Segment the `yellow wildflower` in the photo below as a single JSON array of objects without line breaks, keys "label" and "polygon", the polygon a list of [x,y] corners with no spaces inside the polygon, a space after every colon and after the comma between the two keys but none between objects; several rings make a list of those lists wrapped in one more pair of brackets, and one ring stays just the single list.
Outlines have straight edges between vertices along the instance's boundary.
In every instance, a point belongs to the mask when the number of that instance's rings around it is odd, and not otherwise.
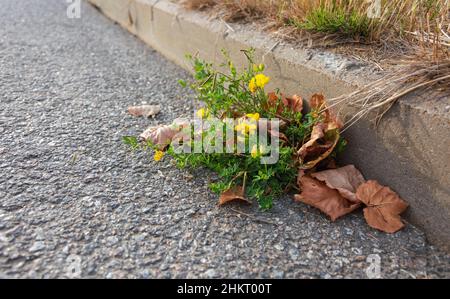
[{"label": "yellow wildflower", "polygon": [[208,114],[208,110],[204,108],[199,109],[196,113],[196,114],[198,117],[199,118],[203,118],[207,116]]},{"label": "yellow wildflower", "polygon": [[255,92],[257,88],[264,88],[265,85],[270,81],[270,77],[268,77],[263,74],[257,74],[250,80],[249,85],[249,90],[253,93]]},{"label": "yellow wildflower", "polygon": [[264,146],[260,145],[258,149],[258,146],[257,145],[253,145],[253,146],[250,153],[251,153],[252,158],[256,158],[260,156],[260,155],[264,153],[265,149]]},{"label": "yellow wildflower", "polygon": [[165,153],[162,151],[157,150],[156,152],[155,150],[154,159],[155,161],[159,161],[164,157]]},{"label": "yellow wildflower", "polygon": [[253,145],[252,149],[251,150],[251,154],[252,158],[257,158],[258,156],[258,150],[257,145]]},{"label": "yellow wildflower", "polygon": [[235,130],[240,132],[244,135],[248,133],[253,134],[257,128],[257,125],[253,123],[249,123],[244,121],[239,121],[238,125],[235,126]]},{"label": "yellow wildflower", "polygon": [[245,115],[247,116],[247,117],[252,119],[256,121],[257,121],[261,118],[260,117],[259,113],[250,113]]},{"label": "yellow wildflower", "polygon": [[253,77],[250,81],[248,86],[250,91],[253,93],[255,92],[257,88],[256,83],[255,77],[254,79]]}]

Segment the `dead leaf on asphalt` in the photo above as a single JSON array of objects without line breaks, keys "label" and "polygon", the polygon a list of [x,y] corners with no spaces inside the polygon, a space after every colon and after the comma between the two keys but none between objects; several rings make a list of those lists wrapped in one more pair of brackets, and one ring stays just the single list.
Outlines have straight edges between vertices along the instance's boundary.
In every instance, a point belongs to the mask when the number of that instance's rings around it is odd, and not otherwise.
[{"label": "dead leaf on asphalt", "polygon": [[333,222],[340,217],[345,215],[357,209],[360,205],[359,203],[355,203],[348,200],[344,197],[336,190],[329,187],[324,183],[307,175],[303,175],[299,180],[301,190],[301,193],[294,196],[295,200],[302,202],[317,208],[330,217]]},{"label": "dead leaf on asphalt", "polygon": [[242,201],[246,203],[250,203],[245,197],[244,192],[244,188],[241,186],[235,186],[223,192],[220,196],[219,201],[219,205],[222,205],[229,202],[234,201]]},{"label": "dead leaf on asphalt", "polygon": [[335,169],[331,169],[310,174],[312,177],[320,181],[325,183],[329,188],[335,189],[345,198],[355,203],[359,202],[355,194],[357,189],[361,184],[365,182],[364,178],[358,169],[353,165],[348,165],[343,167]]},{"label": "dead leaf on asphalt", "polygon": [[159,149],[162,150],[167,147],[180,131],[190,125],[190,120],[182,118],[177,118],[169,125],[161,125],[148,128],[144,132],[140,134],[140,138],[141,138],[145,141],[149,141],[155,146]]},{"label": "dead leaf on asphalt", "polygon": [[128,107],[128,113],[134,116],[141,116],[148,117],[153,116],[159,113],[161,109],[160,105],[141,105],[139,106],[132,106]]},{"label": "dead leaf on asphalt", "polygon": [[376,181],[370,180],[358,186],[356,193],[357,198],[368,206],[364,209],[364,216],[368,224],[372,227],[388,233],[393,233],[403,228],[404,224],[401,219],[400,214],[405,211],[408,206],[408,204],[389,188],[381,185]]}]

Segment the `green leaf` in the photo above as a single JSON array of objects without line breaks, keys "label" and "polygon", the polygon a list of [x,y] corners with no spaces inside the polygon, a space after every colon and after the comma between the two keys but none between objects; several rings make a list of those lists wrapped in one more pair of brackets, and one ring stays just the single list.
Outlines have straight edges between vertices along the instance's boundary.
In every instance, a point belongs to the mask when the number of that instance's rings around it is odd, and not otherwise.
[{"label": "green leaf", "polygon": [[181,79],[179,79],[178,82],[184,89],[185,87],[186,89],[187,85],[186,81],[185,81]]},{"label": "green leaf", "polygon": [[122,139],[123,143],[129,146],[133,149],[135,149],[139,147],[139,143],[137,138],[134,136],[123,136]]}]

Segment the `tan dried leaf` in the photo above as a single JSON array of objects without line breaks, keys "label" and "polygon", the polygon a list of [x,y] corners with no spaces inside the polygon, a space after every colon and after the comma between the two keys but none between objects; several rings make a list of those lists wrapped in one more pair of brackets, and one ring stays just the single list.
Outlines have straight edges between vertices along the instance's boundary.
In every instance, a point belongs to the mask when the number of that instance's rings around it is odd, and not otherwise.
[{"label": "tan dried leaf", "polygon": [[320,114],[324,116],[324,120],[323,121],[327,126],[326,131],[331,130],[338,128],[338,129],[342,128],[343,124],[342,123],[329,109],[324,96],[321,94],[313,94],[309,102],[310,109],[313,110],[320,111]]},{"label": "tan dried leaf", "polygon": [[292,97],[287,97],[283,96],[282,101],[283,105],[289,109],[295,112],[302,112],[303,106],[303,101],[301,97],[297,95],[293,95]]},{"label": "tan dried leaf", "polygon": [[241,186],[233,186],[233,187],[223,192],[220,196],[219,201],[219,205],[222,205],[229,202],[234,201],[242,201],[246,203],[250,203],[245,197],[244,192],[244,188]]},{"label": "tan dried leaf", "polygon": [[297,155],[300,161],[300,169],[310,169],[316,166],[320,162],[326,158],[331,154],[338,142],[340,137],[338,129],[326,131],[326,123],[318,123],[313,127],[310,139],[297,151]]},{"label": "tan dried leaf", "polygon": [[366,181],[358,169],[353,165],[348,165],[343,167],[335,169],[331,169],[310,174],[312,177],[320,181],[325,183],[329,188],[335,189],[345,198],[355,203],[359,202],[355,194],[358,187]]},{"label": "tan dried leaf", "polygon": [[296,201],[299,201],[320,209],[324,213],[328,215],[331,219],[333,221],[353,211],[358,208],[361,204],[352,202],[343,197],[337,190],[328,187],[326,184],[307,175],[303,175],[299,180],[302,192],[294,196]]},{"label": "tan dried leaf", "polygon": [[297,95],[293,95],[292,97],[288,97],[283,94],[282,93],[281,98],[278,97],[275,92],[271,92],[269,93],[268,94],[268,98],[267,109],[273,108],[277,108],[276,109],[277,114],[281,114],[285,109],[290,110],[296,112],[302,112],[303,108],[303,101],[301,97]]},{"label": "tan dried leaf", "polygon": [[158,148],[162,150],[168,146],[176,135],[184,128],[189,125],[190,121],[182,118],[177,118],[179,119],[175,119],[171,125],[161,125],[149,128],[144,131],[140,136],[144,141],[149,141]]},{"label": "tan dried leaf", "polygon": [[356,195],[358,199],[368,206],[364,210],[364,216],[368,224],[372,227],[388,233],[393,233],[403,228],[404,224],[401,219],[400,214],[405,211],[408,206],[408,204],[389,188],[381,185],[376,181],[370,180],[363,184],[362,184],[357,188]]},{"label": "tan dried leaf", "polygon": [[128,107],[128,113],[134,116],[141,116],[148,117],[153,116],[159,113],[161,109],[160,105],[141,105],[139,106],[132,106]]}]

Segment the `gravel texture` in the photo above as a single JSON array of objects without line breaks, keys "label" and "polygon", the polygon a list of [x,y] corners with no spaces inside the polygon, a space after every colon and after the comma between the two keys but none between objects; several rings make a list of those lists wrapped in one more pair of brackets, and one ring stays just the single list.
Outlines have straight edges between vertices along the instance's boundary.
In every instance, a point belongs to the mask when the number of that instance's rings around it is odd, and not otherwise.
[{"label": "gravel texture", "polygon": [[[221,208],[216,207],[217,197],[205,188],[211,176],[204,172],[189,173],[175,168],[167,157],[160,163],[153,162],[151,153],[133,152],[121,143],[121,136],[136,135],[150,125],[168,122],[182,114],[190,114],[193,108],[188,96],[175,82],[189,75],[97,12],[92,6],[82,3],[81,19],[66,18],[66,2],[62,0],[1,0],[0,27],[0,276],[27,278],[95,277],[102,278],[201,278],[206,277],[257,278],[365,278],[371,254],[379,255],[381,262],[381,277],[421,278],[450,277],[450,256],[427,244],[423,233],[410,224],[402,231],[391,235],[378,232],[367,226],[360,211],[332,223],[316,210],[293,202],[291,197],[281,198],[270,212],[262,213],[254,206],[231,205]],[[133,118],[126,113],[127,106],[144,102],[162,105],[162,111],[155,119]]]}]

